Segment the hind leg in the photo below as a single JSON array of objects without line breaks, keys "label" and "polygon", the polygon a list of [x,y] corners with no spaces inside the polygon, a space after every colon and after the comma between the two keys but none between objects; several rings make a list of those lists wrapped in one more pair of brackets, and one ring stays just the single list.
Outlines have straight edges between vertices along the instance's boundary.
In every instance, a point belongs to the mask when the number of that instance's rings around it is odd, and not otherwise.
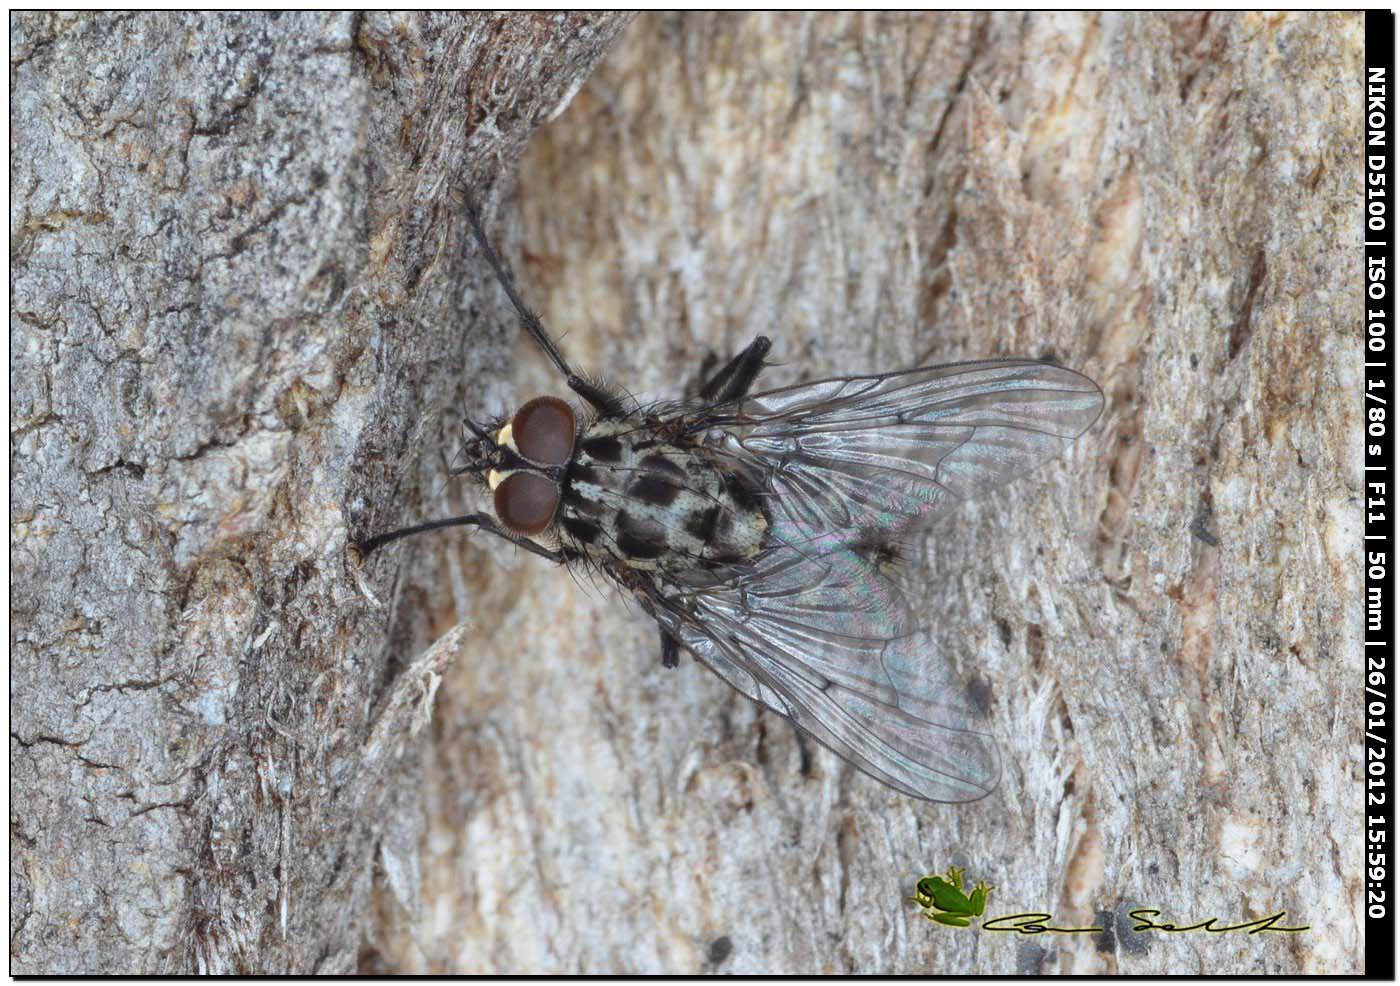
[{"label": "hind leg", "polygon": [[760,335],[701,387],[698,395],[705,401],[723,403],[738,400],[748,393],[764,365],[764,360],[771,347],[771,341],[765,336]]},{"label": "hind leg", "polygon": [[679,663],[679,643],[664,629],[660,629],[660,637],[662,666],[668,668],[676,668]]}]

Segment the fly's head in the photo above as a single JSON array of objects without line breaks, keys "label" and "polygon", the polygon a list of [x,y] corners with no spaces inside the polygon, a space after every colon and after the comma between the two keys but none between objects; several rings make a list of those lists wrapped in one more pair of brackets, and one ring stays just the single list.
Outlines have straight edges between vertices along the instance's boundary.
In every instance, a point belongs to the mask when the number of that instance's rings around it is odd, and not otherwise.
[{"label": "fly's head", "polygon": [[567,402],[549,395],[528,400],[509,420],[500,420],[486,426],[466,422],[471,435],[463,450],[464,463],[458,471],[476,476],[491,490],[496,518],[510,532],[527,537],[539,535],[551,526],[559,505],[564,474],[573,455],[577,432],[574,411]]}]

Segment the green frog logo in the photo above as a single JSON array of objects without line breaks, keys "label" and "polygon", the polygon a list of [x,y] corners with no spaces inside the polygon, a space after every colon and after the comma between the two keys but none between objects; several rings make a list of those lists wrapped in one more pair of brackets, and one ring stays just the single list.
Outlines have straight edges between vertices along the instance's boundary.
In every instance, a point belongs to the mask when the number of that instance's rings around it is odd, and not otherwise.
[{"label": "green frog logo", "polygon": [[969,927],[972,918],[982,916],[989,896],[994,888],[980,881],[972,889],[970,894],[964,893],[962,869],[951,866],[945,876],[928,876],[917,880],[914,897],[909,898],[922,909],[923,916],[930,920],[952,927]]}]

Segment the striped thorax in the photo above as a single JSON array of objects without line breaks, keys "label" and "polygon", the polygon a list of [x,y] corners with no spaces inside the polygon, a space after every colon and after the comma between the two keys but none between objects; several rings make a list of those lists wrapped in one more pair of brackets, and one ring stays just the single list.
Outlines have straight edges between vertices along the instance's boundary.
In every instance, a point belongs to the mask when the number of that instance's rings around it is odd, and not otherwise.
[{"label": "striped thorax", "polygon": [[633,420],[602,419],[585,428],[578,439],[573,460],[564,477],[558,520],[560,543],[599,561],[611,560],[635,569],[674,572],[746,560],[759,552],[769,526],[760,493],[737,472],[727,469],[707,446],[673,443]]}]

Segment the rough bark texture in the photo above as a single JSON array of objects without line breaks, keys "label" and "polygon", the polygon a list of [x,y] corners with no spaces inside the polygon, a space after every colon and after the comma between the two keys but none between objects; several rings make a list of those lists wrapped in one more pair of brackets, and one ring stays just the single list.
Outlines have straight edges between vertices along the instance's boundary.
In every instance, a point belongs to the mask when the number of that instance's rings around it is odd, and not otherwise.
[{"label": "rough bark texture", "polygon": [[513,164],[530,132],[564,104],[625,23],[620,17],[177,16],[14,15],[12,26],[12,668],[11,951],[13,972],[355,971],[371,919],[375,879],[408,893],[420,818],[417,774],[397,756],[432,691],[435,659],[403,676],[405,648],[384,649],[384,614],[345,551],[348,527],[397,513],[402,456],[417,463],[420,425],[464,388],[476,264],[459,245],[452,187],[465,178],[486,189]]},{"label": "rough bark texture", "polygon": [[[971,806],[905,800],[807,744],[689,660],[662,670],[653,628],[605,586],[581,585],[537,559],[458,532],[406,543],[360,567],[343,549],[354,534],[476,504],[444,479],[455,412],[503,412],[532,394],[564,390],[487,289],[451,201],[456,178],[487,189],[620,26],[617,20],[17,18],[14,46],[14,480],[12,957],[17,971],[213,968],[332,970],[367,970],[618,972],[1355,972],[1360,968],[1359,719],[1350,712],[1359,653],[1359,356],[1347,324],[1358,290],[1361,21],[1359,15],[1065,16],[699,16],[638,18],[564,113],[530,142],[515,199],[493,222],[525,290],[579,366],[601,370],[639,395],[674,396],[709,353],[724,355],[762,331],[776,340],[769,382],[991,355],[1050,356],[1099,380],[1110,407],[1076,452],[937,531],[928,615],[950,661],[985,680],[1006,769],[997,793]],[[988,913],[1047,910],[1061,926],[1105,925],[1105,935],[1018,937],[934,926],[904,901],[916,876],[955,864],[997,886]],[[1166,920],[1246,920],[1284,909],[1302,935],[1169,935],[1128,931],[1135,906],[1160,907]],[[431,725],[412,740],[441,673]]]}]

